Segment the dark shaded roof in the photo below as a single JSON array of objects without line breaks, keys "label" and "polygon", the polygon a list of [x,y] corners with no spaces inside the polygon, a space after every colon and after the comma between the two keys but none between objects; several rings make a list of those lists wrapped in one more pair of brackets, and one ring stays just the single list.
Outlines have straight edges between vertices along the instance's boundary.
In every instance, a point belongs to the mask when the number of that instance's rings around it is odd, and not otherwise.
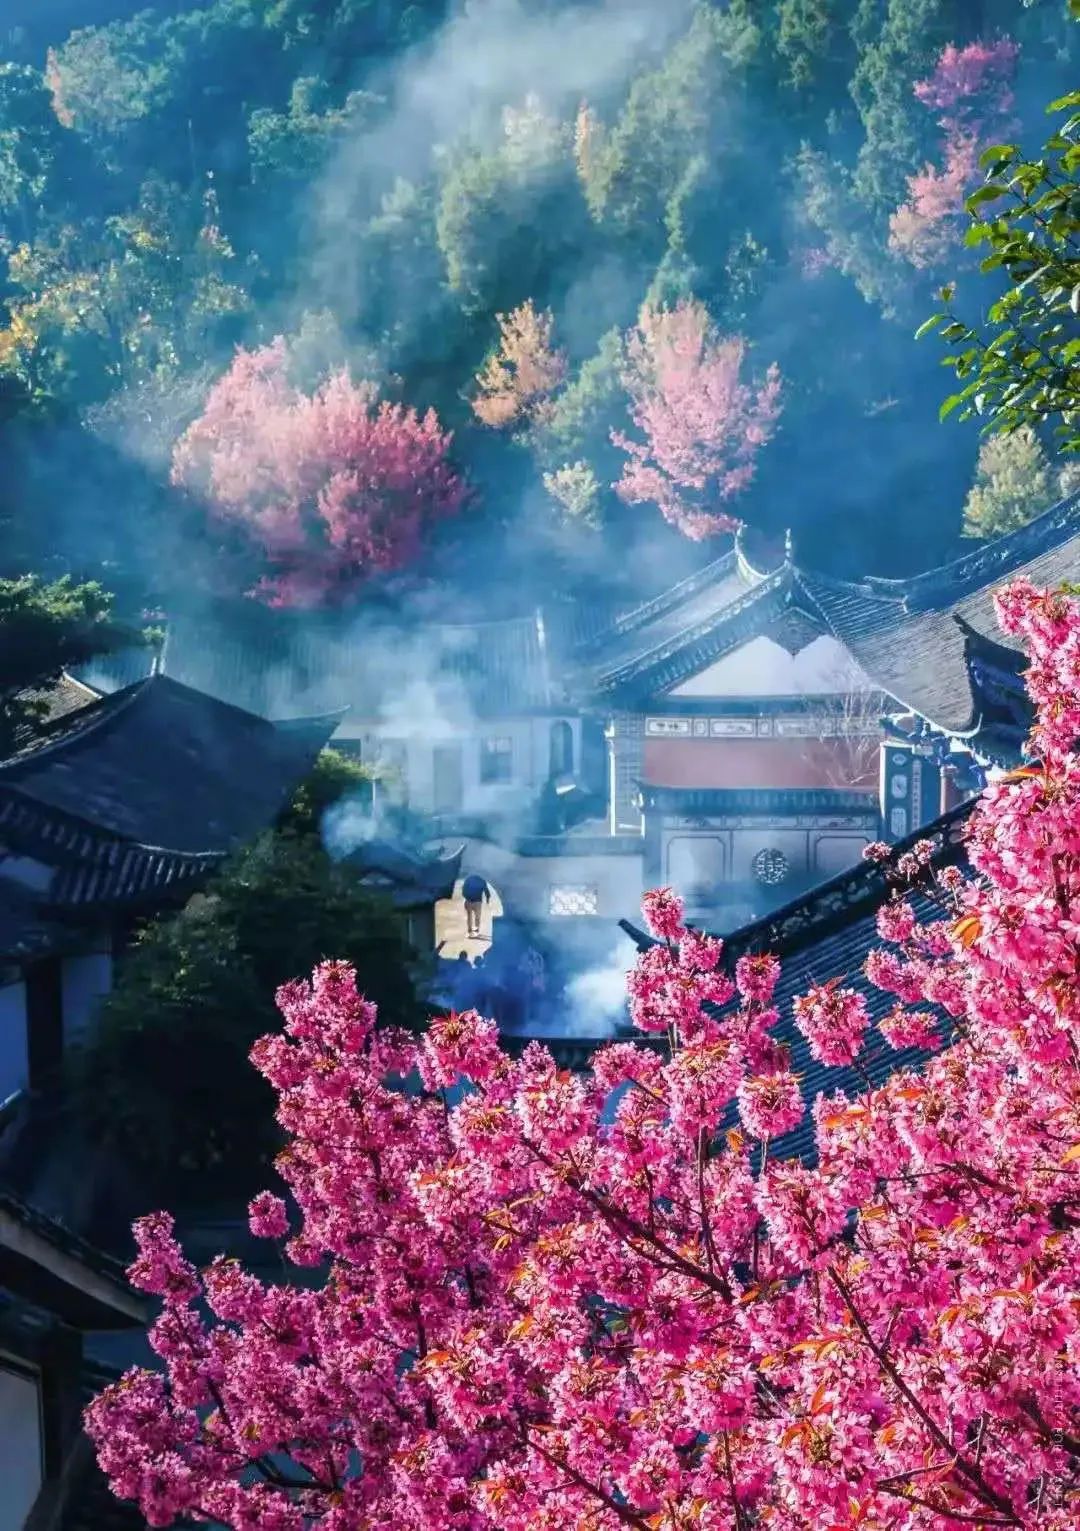
[{"label": "dark shaded roof", "polygon": [[248,839],[272,822],[335,728],[338,719],[316,719],[282,728],[158,674],[104,698],[50,727],[44,734],[0,765],[0,796],[7,789],[40,808],[54,809],[95,831],[144,846],[203,853],[224,851]]},{"label": "dark shaded roof", "polygon": [[14,730],[14,747],[19,748],[35,738],[44,728],[97,701],[102,693],[63,670],[55,679],[19,691],[13,698],[15,705],[24,715]]},{"label": "dark shaded roof", "polygon": [[356,870],[360,884],[386,893],[399,908],[412,908],[450,898],[459,875],[465,845],[461,846],[448,856],[421,856],[383,840],[373,839],[362,843],[343,858],[343,864]]},{"label": "dark shaded roof", "polygon": [[80,1328],[97,1330],[143,1326],[150,1315],[144,1300],[130,1290],[121,1264],[58,1222],[4,1188],[0,1186],[0,1287]]},{"label": "dark shaded roof", "polygon": [[50,885],[46,907],[58,912],[115,904],[132,905],[148,899],[156,901],[167,895],[182,896],[194,890],[221,865],[225,852],[178,852],[116,842],[104,845],[93,861],[61,868]]},{"label": "dark shaded roof", "polygon": [[[884,945],[876,927],[876,912],[891,896],[885,869],[879,863],[862,861],[770,914],[724,937],[723,963],[731,973],[738,958],[747,953],[771,952],[781,960],[781,975],[775,996],[782,1018],[772,1035],[791,1048],[793,1069],[801,1076],[804,1097],[809,1105],[820,1092],[860,1093],[866,1082],[856,1070],[826,1066],[814,1061],[792,1018],[792,1001],[814,985],[837,977],[864,996],[872,1024],[890,1014],[897,999],[870,984],[861,973],[868,953]],[[893,846],[891,862],[920,840],[936,841],[935,868],[964,861],[964,828],[975,803],[971,800]],[[875,1086],[897,1070],[923,1063],[927,1054],[917,1049],[893,1051],[871,1030],[860,1064]],[[809,1113],[797,1129],[773,1146],[777,1156],[813,1157],[815,1127]],[[920,923],[941,919],[941,908],[924,895],[909,896]],[[625,919],[619,924],[641,951],[656,943],[652,937]],[[942,1034],[947,1036],[951,1022],[941,1011]]]}]

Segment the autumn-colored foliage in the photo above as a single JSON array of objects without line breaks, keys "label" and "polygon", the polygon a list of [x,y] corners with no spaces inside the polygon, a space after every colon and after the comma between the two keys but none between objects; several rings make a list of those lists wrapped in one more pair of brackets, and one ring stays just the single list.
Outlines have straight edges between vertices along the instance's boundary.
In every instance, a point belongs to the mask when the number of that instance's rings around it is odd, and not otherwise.
[{"label": "autumn-colored foliage", "polygon": [[626,337],[624,383],[629,395],[629,412],[644,441],[613,431],[612,440],[628,457],[615,490],[627,504],[654,503],[667,520],[686,536],[697,541],[736,528],[737,519],[720,507],[746,489],[753,478],[757,456],[772,434],[780,413],[780,377],[777,367],[770,364],[760,385],[742,380],[747,343],[742,338],[718,336],[702,303],[686,300],[671,309],[644,307],[637,326]]},{"label": "autumn-colored foliage", "polygon": [[[814,1101],[815,1163],[781,1159],[769,1151],[807,1112],[787,1049],[776,1041],[778,960],[745,954],[726,972],[720,941],[684,927],[681,902],[668,888],[646,895],[645,914],[656,941],[628,979],[632,1019],[658,1047],[614,1043],[599,1049],[586,1076],[563,1072],[536,1042],[516,1061],[501,1051],[495,1026],[472,1011],[435,1020],[421,1040],[380,1028],[348,965],[331,962],[278,992],[285,1030],[257,1042],[251,1057],[279,1094],[278,1120],[292,1139],[277,1163],[296,1207],[265,1191],[250,1206],[250,1226],[316,1279],[269,1286],[222,1258],[200,1274],[183,1257],[164,1213],[140,1220],[132,1281],[164,1302],[150,1338],[164,1370],[131,1370],[89,1407],[86,1425],[114,1489],[162,1527],[181,1515],[279,1531],[398,1527],[484,1531],[699,1531],[942,1531],[960,1525],[1075,1531],[1080,1513],[1080,1093],[1076,1068],[1080,955],[1080,611],[1075,598],[1019,583],[998,599],[1003,625],[1030,645],[1029,688],[1040,709],[1030,746],[1040,763],[1010,774],[984,794],[969,831],[970,873],[935,866],[929,841],[902,855],[870,846],[893,880],[865,976],[895,1002],[879,1026],[841,974],[796,1000],[792,1020],[819,1064],[844,1069],[843,1083]],[[857,1085],[869,1049],[929,1049],[924,1067],[896,1069],[878,1088]],[[908,889],[929,892],[941,917],[921,924]]]},{"label": "autumn-colored foliage", "polygon": [[202,414],[176,444],[172,481],[205,497],[210,514],[236,531],[265,568],[256,593],[272,604],[312,605],[344,598],[375,573],[397,570],[415,559],[432,524],[461,510],[467,490],[447,458],[451,439],[430,409],[423,417],[407,406],[378,400],[376,387],[339,372],[308,396],[292,386],[287,377],[288,350],[282,338],[255,352],[238,351],[231,367],[211,390]]},{"label": "autumn-colored foliage", "polygon": [[566,373],[565,355],[552,346],[553,317],[550,311],[537,314],[531,298],[507,314],[496,314],[501,344],[477,376],[478,391],[472,402],[474,413],[482,423],[495,428],[504,428],[529,418],[564,380]]}]

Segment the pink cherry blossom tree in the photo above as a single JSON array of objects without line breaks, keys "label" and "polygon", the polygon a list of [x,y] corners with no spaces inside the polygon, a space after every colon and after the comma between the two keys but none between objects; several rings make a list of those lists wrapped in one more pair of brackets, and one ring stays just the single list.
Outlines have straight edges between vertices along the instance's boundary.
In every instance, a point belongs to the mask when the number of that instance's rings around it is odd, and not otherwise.
[{"label": "pink cherry blossom tree", "polygon": [[994,139],[1008,131],[1014,100],[1010,85],[1019,56],[1019,45],[1004,37],[992,43],[975,42],[960,49],[951,44],[944,49],[930,78],[915,83],[914,94],[927,107],[941,112],[941,165],[928,164],[909,179],[909,197],[890,219],[889,247],[918,268],[932,267],[953,249],[965,219],[964,199],[975,187],[980,152]]},{"label": "pink cherry blossom tree", "polygon": [[[815,1162],[780,1158],[773,1147],[807,1111],[787,1049],[777,1041],[776,958],[749,954],[725,972],[720,942],[684,927],[679,899],[662,889],[644,900],[656,942],[629,979],[631,1013],[645,1043],[603,1046],[585,1076],[562,1072],[539,1044],[511,1060],[489,1022],[472,1012],[438,1019],[420,1041],[379,1028],[348,967],[330,962],[279,993],[285,1032],[261,1039],[252,1058],[279,1094],[278,1117],[290,1140],[278,1163],[292,1203],[266,1191],[251,1204],[252,1231],[275,1241],[310,1280],[268,1286],[226,1259],[199,1273],[184,1258],[164,1213],[141,1220],[132,1281],[164,1304],[151,1336],[162,1370],[133,1370],[90,1405],[86,1424],[116,1494],[136,1500],[152,1526],[185,1516],[277,1531],[415,1528],[517,1531],[940,1531],[971,1526],[1073,1531],[1080,1520],[1080,616],[1076,599],[1018,584],[999,600],[1003,624],[1030,644],[1028,684],[1039,710],[1031,746],[1041,762],[992,786],[974,812],[968,847],[972,872],[938,871],[928,843],[897,858],[871,847],[894,881],[866,976],[895,1001],[876,1027],[862,993],[841,976],[813,988],[794,1004],[794,1022],[819,1064],[844,1068],[847,1084],[814,1100]],[[930,1060],[870,1084],[869,1049],[930,1048]],[[939,905],[940,919],[920,924],[910,895],[917,885]]]},{"label": "pink cherry blossom tree", "polygon": [[308,397],[288,382],[288,348],[281,338],[255,352],[239,350],[230,369],[210,390],[203,412],[175,445],[172,482],[203,497],[212,516],[235,532],[265,571],[254,593],[273,605],[314,605],[344,599],[374,573],[398,570],[416,559],[433,524],[463,508],[466,488],[447,458],[452,437],[441,430],[433,410],[422,416],[410,408],[378,399],[376,386],[339,372]]},{"label": "pink cherry blossom tree", "polygon": [[644,438],[640,441],[614,431],[611,440],[628,456],[615,490],[627,504],[654,503],[668,521],[689,538],[699,540],[736,529],[738,520],[721,507],[746,489],[753,478],[757,456],[771,436],[780,412],[780,377],[776,365],[770,365],[760,386],[743,379],[746,341],[718,336],[702,303],[684,300],[671,310],[646,307],[626,339],[624,384],[628,391],[630,416]]}]

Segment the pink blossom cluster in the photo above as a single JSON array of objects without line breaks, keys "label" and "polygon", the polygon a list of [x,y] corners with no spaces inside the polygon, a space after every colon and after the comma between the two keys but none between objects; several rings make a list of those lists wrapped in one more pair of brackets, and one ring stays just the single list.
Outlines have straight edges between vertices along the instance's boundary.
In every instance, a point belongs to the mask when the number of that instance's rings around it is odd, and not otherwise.
[{"label": "pink blossom cluster", "polygon": [[941,111],[941,166],[927,164],[909,179],[907,201],[890,217],[890,249],[920,268],[933,267],[954,248],[964,213],[964,199],[976,186],[979,155],[983,147],[1009,131],[1014,99],[1009,86],[1019,60],[1019,46],[1007,37],[991,43],[976,41],[961,49],[950,43],[943,51],[931,76],[914,84],[914,95],[927,107]]},{"label": "pink blossom cluster", "polygon": [[773,434],[780,412],[781,379],[776,365],[769,366],[760,385],[743,380],[746,341],[716,334],[703,303],[684,300],[670,310],[646,307],[626,339],[625,381],[631,418],[645,440],[635,440],[620,432],[612,432],[612,441],[628,456],[615,491],[627,504],[654,503],[668,522],[694,541],[736,529],[739,522],[721,507],[750,486],[758,455]]},{"label": "pink blossom cluster", "polygon": [[[1072,1531],[1080,1524],[1080,779],[1080,609],[1074,599],[1015,585],[1000,601],[1003,622],[1029,644],[1039,764],[996,783],[973,812],[969,873],[936,869],[929,843],[898,859],[876,846],[871,856],[899,886],[878,920],[885,946],[866,967],[894,998],[881,1025],[848,975],[818,985],[793,1005],[815,1057],[843,1069],[812,1103],[813,1163],[778,1156],[776,1144],[807,1111],[786,1046],[776,960],[753,955],[729,967],[721,942],[689,930],[671,889],[648,895],[645,914],[657,938],[630,978],[640,1040],[601,1047],[586,1074],[568,1073],[536,1042],[514,1059],[475,1011],[442,1017],[420,1039],[379,1027],[347,964],[329,963],[278,993],[284,1029],[257,1042],[252,1059],[274,1088],[288,1144],[277,1161],[286,1194],[262,1193],[250,1206],[253,1232],[280,1242],[297,1275],[270,1285],[223,1258],[199,1272],[185,1258],[164,1213],[140,1221],[132,1283],[162,1300],[151,1336],[160,1370],[131,1370],[88,1408],[86,1425],[114,1490],[160,1527],[181,1516],[236,1527],[501,1531],[941,1531],[965,1525]],[[870,1071],[880,1031],[882,1048],[933,1048],[921,1068]]]},{"label": "pink blossom cluster", "polygon": [[461,511],[467,489],[447,459],[451,439],[430,409],[423,417],[407,407],[379,400],[373,383],[353,383],[346,372],[333,376],[308,397],[288,381],[289,351],[281,338],[255,352],[238,351],[230,369],[210,390],[203,412],[175,445],[172,481],[203,497],[212,516],[235,533],[265,570],[255,593],[272,605],[307,606],[342,600],[376,572],[398,570],[415,560],[433,523]]}]

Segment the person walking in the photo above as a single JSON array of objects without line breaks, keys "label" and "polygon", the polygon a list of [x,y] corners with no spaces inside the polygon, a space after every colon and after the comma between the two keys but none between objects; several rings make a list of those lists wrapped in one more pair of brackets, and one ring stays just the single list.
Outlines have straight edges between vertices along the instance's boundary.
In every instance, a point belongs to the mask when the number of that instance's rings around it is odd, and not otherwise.
[{"label": "person walking", "polygon": [[490,902],[491,894],[489,886],[483,877],[478,874],[471,874],[464,879],[462,891],[467,920],[467,933],[469,938],[479,938],[483,902]]}]

